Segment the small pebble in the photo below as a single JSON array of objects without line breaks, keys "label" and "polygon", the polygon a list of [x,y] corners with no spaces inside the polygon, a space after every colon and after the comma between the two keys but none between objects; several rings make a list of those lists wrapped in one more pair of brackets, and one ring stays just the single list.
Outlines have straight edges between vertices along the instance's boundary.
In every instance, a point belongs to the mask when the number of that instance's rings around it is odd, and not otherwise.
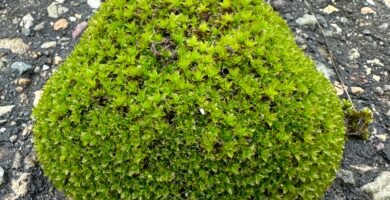
[{"label": "small pebble", "polygon": [[20,78],[16,80],[16,84],[20,86],[24,86],[22,87],[28,86],[31,82],[31,80],[27,78]]},{"label": "small pebble", "polygon": [[11,69],[16,70],[19,72],[19,76],[20,75],[29,70],[32,69],[32,66],[29,64],[22,62],[15,62],[11,65]]},{"label": "small pebble", "polygon": [[360,53],[359,53],[358,49],[354,48],[350,50],[349,53],[349,58],[350,60],[354,60],[360,57]]},{"label": "small pebble", "polygon": [[331,5],[329,5],[323,9],[322,10],[324,13],[329,14],[334,13],[332,12],[337,12],[340,10],[335,7]]},{"label": "small pebble", "polygon": [[385,134],[379,134],[374,136],[377,138],[378,138],[379,141],[384,142],[387,140],[387,135]]},{"label": "small pebble", "polygon": [[35,166],[36,164],[35,160],[34,160],[33,156],[29,155],[30,156],[26,156],[24,160],[25,168],[28,169],[29,169]]},{"label": "small pebble", "polygon": [[50,6],[47,7],[48,15],[51,18],[57,18],[61,16],[69,11],[69,8],[63,6],[57,2],[53,2]]},{"label": "small pebble", "polygon": [[371,33],[371,31],[367,29],[365,29],[361,32],[365,35],[370,35]]},{"label": "small pebble", "polygon": [[373,75],[373,79],[378,82],[380,81],[381,77],[377,75]]},{"label": "small pebble", "polygon": [[383,89],[385,92],[390,91],[390,85],[384,85]]},{"label": "small pebble", "polygon": [[25,89],[22,87],[16,87],[15,90],[19,93],[20,93]]},{"label": "small pebble", "polygon": [[383,95],[384,94],[384,90],[380,87],[377,87],[373,90],[379,95]]},{"label": "small pebble", "polygon": [[317,21],[314,15],[304,14],[306,15],[304,15],[296,20],[296,23],[301,26],[308,25],[315,25]]},{"label": "small pebble", "polygon": [[376,11],[375,11],[369,7],[364,7],[362,8],[361,9],[361,14],[365,15],[370,14],[376,14]]},{"label": "small pebble", "polygon": [[18,151],[17,150],[14,156],[13,164],[12,165],[12,169],[19,169],[21,166],[21,162],[22,156],[20,152]]},{"label": "small pebble", "polygon": [[20,25],[22,28],[22,32],[25,36],[29,36],[31,33],[31,32],[30,28],[32,27],[34,23],[34,19],[31,14],[26,14],[28,15],[25,15],[22,19],[20,23]]},{"label": "small pebble", "polygon": [[11,143],[13,143],[17,141],[17,135],[12,135],[9,139]]},{"label": "small pebble", "polygon": [[4,178],[5,172],[3,168],[1,166],[0,169],[0,186],[5,182]]},{"label": "small pebble", "polygon": [[52,48],[56,47],[56,44],[58,44],[54,41],[48,41],[50,42],[46,42],[41,45],[41,48],[44,49]]},{"label": "small pebble", "polygon": [[99,0],[87,0],[87,4],[93,9],[96,9],[100,7],[101,3],[101,1]]},{"label": "small pebble", "polygon": [[82,21],[84,22],[79,23],[76,27],[72,33],[72,38],[75,39],[79,37],[83,31],[87,28],[88,24],[86,21]]},{"label": "small pebble", "polygon": [[351,87],[351,89],[352,93],[359,94],[360,94],[364,93],[364,89],[360,87]]},{"label": "small pebble", "polygon": [[54,63],[52,64],[58,65],[64,60],[59,56],[55,56],[54,59]]},{"label": "small pebble", "polygon": [[9,105],[5,106],[0,106],[0,117],[12,111],[15,106],[13,105]]},{"label": "small pebble", "polygon": [[45,71],[51,68],[47,65],[43,65],[42,70]]},{"label": "small pebble", "polygon": [[53,26],[53,29],[56,31],[60,30],[65,29],[68,27],[68,22],[67,20],[63,18],[64,19],[60,19],[55,22]]},{"label": "small pebble", "polygon": [[380,151],[384,149],[384,144],[383,143],[379,143],[375,145],[375,147],[376,151]]},{"label": "small pebble", "polygon": [[42,22],[38,24],[34,27],[34,31],[39,31],[43,30],[45,26],[45,22]]},{"label": "small pebble", "polygon": [[39,91],[35,91],[34,94],[35,97],[33,103],[34,107],[37,106],[38,103],[43,93],[43,91],[41,90],[37,90]]}]

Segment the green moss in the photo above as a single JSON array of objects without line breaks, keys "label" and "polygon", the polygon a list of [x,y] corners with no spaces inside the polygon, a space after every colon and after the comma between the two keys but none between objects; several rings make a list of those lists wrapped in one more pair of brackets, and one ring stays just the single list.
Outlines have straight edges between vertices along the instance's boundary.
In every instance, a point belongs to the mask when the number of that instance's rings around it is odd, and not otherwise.
[{"label": "green moss", "polygon": [[348,136],[356,137],[365,140],[369,139],[370,135],[368,129],[369,125],[373,122],[373,115],[371,111],[367,108],[365,108],[360,111],[355,110],[353,107],[352,103],[346,100],[345,99],[342,103],[342,107],[344,112],[345,120],[346,132]]},{"label": "green moss", "polygon": [[107,0],[93,18],[80,43],[44,88],[44,94],[34,112],[35,119],[34,136],[36,150],[45,173],[56,186],[74,199],[296,199],[320,198],[333,179],[341,158],[344,139],[343,113],[338,99],[330,83],[315,70],[313,62],[298,48],[285,22],[263,1],[240,0],[224,1],[201,0],[141,0],[135,1]]}]

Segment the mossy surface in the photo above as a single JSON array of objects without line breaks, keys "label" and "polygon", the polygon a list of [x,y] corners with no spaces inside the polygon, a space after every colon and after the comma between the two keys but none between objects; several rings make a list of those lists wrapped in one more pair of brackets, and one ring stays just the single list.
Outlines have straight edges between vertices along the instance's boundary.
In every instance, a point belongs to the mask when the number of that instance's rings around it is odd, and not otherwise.
[{"label": "mossy surface", "polygon": [[315,70],[313,62],[298,48],[291,33],[286,24],[267,4],[259,0],[226,0],[222,1],[202,0],[141,0],[135,1],[107,0],[91,21],[79,44],[65,62],[48,82],[44,89],[44,94],[35,110],[34,140],[39,160],[45,173],[58,188],[74,199],[307,199],[320,198],[333,179],[341,158],[344,139],[343,113],[338,99],[330,83]]}]

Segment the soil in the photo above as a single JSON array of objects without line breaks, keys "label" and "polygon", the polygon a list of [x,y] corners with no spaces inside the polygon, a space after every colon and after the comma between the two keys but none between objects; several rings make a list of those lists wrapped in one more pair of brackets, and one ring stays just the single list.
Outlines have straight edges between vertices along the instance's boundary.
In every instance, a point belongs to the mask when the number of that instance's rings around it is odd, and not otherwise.
[{"label": "soil", "polygon": [[[384,0],[324,0],[308,1],[310,9],[303,0],[267,0],[275,9],[284,18],[295,35],[298,45],[319,65],[329,73],[330,80],[340,92],[340,98],[348,98],[346,93],[341,94],[339,83],[344,81],[356,109],[367,107],[374,112],[374,121],[369,128],[371,135],[370,139],[366,141],[354,138],[347,139],[345,146],[341,168],[353,173],[352,182],[339,174],[326,193],[323,199],[371,199],[369,195],[361,191],[362,186],[374,180],[381,172],[390,170],[390,140],[382,137],[390,138],[390,90],[386,90],[386,85],[390,85],[390,46],[389,37],[390,7],[386,6]],[[31,114],[36,92],[42,89],[47,80],[57,68],[59,64],[54,61],[59,57],[65,60],[79,40],[72,38],[72,33],[78,24],[89,20],[95,11],[88,5],[86,0],[66,0],[59,4],[70,9],[59,18],[49,18],[47,9],[54,0],[0,0],[0,106],[14,105],[12,111],[0,116],[0,166],[5,172],[3,183],[0,187],[0,199],[66,199],[64,195],[55,189],[44,175],[34,153],[31,129],[32,121]],[[16,52],[6,48],[1,48],[1,39],[20,39],[29,47],[27,51]],[[31,14],[33,21],[30,35],[23,34],[20,22],[27,14]],[[298,25],[297,20],[306,14],[315,15],[320,26],[314,24]],[[10,67],[15,62],[22,62],[32,65],[31,69],[20,74]],[[63,17],[69,23],[66,28],[57,31],[53,30],[53,24]],[[27,173],[27,179],[20,182],[17,193],[13,185],[23,173]],[[50,48],[41,48],[42,44],[49,41],[57,41],[57,46]],[[27,79],[32,82],[23,86],[15,81],[23,78]],[[328,14],[325,8],[331,5],[339,10]],[[364,7],[370,7],[375,13],[361,13]],[[44,27],[40,30],[34,30],[34,27],[44,21]],[[334,66],[340,72],[340,78],[336,75]],[[336,61],[333,67],[331,55],[333,55]],[[359,91],[352,87],[360,87]],[[24,183],[25,188],[21,187]]]}]

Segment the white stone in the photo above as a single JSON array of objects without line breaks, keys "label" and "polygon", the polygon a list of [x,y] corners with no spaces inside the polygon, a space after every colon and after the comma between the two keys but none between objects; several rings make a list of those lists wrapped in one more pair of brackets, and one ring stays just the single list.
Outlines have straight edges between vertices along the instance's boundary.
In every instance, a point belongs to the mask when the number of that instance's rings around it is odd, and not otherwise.
[{"label": "white stone", "polygon": [[337,12],[340,10],[335,7],[331,5],[329,5],[323,9],[322,10],[324,13],[329,14],[334,13],[332,12]]},{"label": "white stone", "polygon": [[353,93],[360,94],[364,93],[364,89],[360,87],[351,87],[352,94]]},{"label": "white stone", "polygon": [[0,49],[7,49],[11,50],[12,53],[21,54],[25,54],[29,48],[29,46],[25,43],[24,43],[22,39],[18,38],[13,38],[15,39],[0,39]]},{"label": "white stone", "polygon": [[48,41],[50,42],[46,42],[41,45],[41,48],[45,49],[49,48],[53,48],[56,47],[57,44],[56,41]]},{"label": "white stone", "polygon": [[349,53],[349,58],[350,60],[354,60],[360,57],[360,53],[359,53],[358,49],[354,48],[350,50]]},{"label": "white stone", "polygon": [[12,180],[12,183],[11,188],[14,194],[15,199],[17,199],[26,195],[27,191],[27,186],[30,180],[30,174],[28,173],[22,173],[19,177],[18,179]]},{"label": "white stone", "polygon": [[205,115],[205,110],[203,108],[199,108],[201,109],[199,110],[202,115]]},{"label": "white stone", "polygon": [[20,23],[20,25],[22,28],[22,33],[27,36],[29,36],[31,34],[31,30],[30,29],[33,25],[34,23],[34,19],[31,14],[26,14],[28,15],[25,15],[22,19]]},{"label": "white stone", "polygon": [[340,82],[336,81],[335,80],[334,84],[333,84],[336,91],[336,94],[339,96],[344,94],[344,90],[342,84]]},{"label": "white stone", "polygon": [[332,27],[336,29],[336,34],[338,34],[342,33],[342,29],[336,24],[333,23],[329,25],[333,26]]},{"label": "white stone", "polygon": [[5,172],[3,168],[1,166],[0,169],[0,187],[4,182],[4,176]]},{"label": "white stone", "polygon": [[390,0],[384,0],[385,5],[389,7],[390,7]]},{"label": "white stone", "polygon": [[69,19],[71,22],[75,22],[77,19],[75,17],[71,16],[70,15]]},{"label": "white stone", "polygon": [[57,0],[55,1],[61,4],[65,2],[67,0]]},{"label": "white stone", "polygon": [[366,75],[367,75],[371,74],[372,70],[372,68],[368,68],[365,66],[364,66],[366,69]]},{"label": "white stone", "polygon": [[53,64],[58,65],[64,60],[59,56],[55,56],[54,59]]},{"label": "white stone", "polygon": [[367,59],[367,63],[370,64],[382,66],[384,66],[384,65],[379,59],[375,58],[376,59],[368,60]]},{"label": "white stone", "polygon": [[45,71],[51,68],[49,67],[51,66],[46,65],[43,65],[42,70]]},{"label": "white stone", "polygon": [[385,200],[390,199],[390,171],[385,171],[381,173],[374,181],[367,184],[362,187],[361,186],[361,190],[372,195],[373,200]]},{"label": "white stone", "polygon": [[11,143],[13,143],[17,141],[17,137],[19,136],[15,135],[12,135],[9,139]]},{"label": "white stone", "polygon": [[323,63],[318,61],[315,61],[316,65],[316,69],[324,74],[325,77],[330,80],[330,77],[335,75],[335,74],[334,70],[328,67]]},{"label": "white stone", "polygon": [[32,125],[28,125],[25,127],[24,128],[22,132],[22,137],[26,138],[27,137],[30,135],[33,127]]},{"label": "white stone", "polygon": [[363,172],[371,171],[375,169],[374,168],[370,166],[366,165],[362,164],[364,165],[351,165],[350,168]]},{"label": "white stone", "polygon": [[68,8],[61,5],[57,2],[53,2],[50,6],[47,7],[48,15],[51,18],[57,18],[68,12],[69,10]]},{"label": "white stone", "polygon": [[42,22],[38,24],[34,27],[34,31],[39,31],[43,30],[45,26],[45,22]]},{"label": "white stone", "polygon": [[368,4],[369,3],[371,5],[376,5],[374,1],[372,0],[366,0]]},{"label": "white stone", "polygon": [[99,0],[88,0],[87,3],[91,8],[96,9],[100,7],[101,3],[101,1]]},{"label": "white stone", "polygon": [[40,99],[43,93],[43,91],[41,90],[37,90],[39,91],[35,91],[34,94],[35,97],[33,103],[34,107],[37,106]]},{"label": "white stone", "polygon": [[0,106],[0,116],[2,116],[12,111],[12,109],[16,106],[12,105],[9,105],[5,106]]},{"label": "white stone", "polygon": [[385,134],[379,134],[374,136],[377,138],[378,138],[379,141],[384,142],[387,140],[387,135]]},{"label": "white stone", "polygon": [[306,15],[304,15],[296,20],[296,22],[297,24],[302,26],[307,25],[314,25],[318,22],[317,21],[314,15],[304,14]]},{"label": "white stone", "polygon": [[381,77],[377,75],[373,75],[373,79],[378,82],[380,81]]}]

